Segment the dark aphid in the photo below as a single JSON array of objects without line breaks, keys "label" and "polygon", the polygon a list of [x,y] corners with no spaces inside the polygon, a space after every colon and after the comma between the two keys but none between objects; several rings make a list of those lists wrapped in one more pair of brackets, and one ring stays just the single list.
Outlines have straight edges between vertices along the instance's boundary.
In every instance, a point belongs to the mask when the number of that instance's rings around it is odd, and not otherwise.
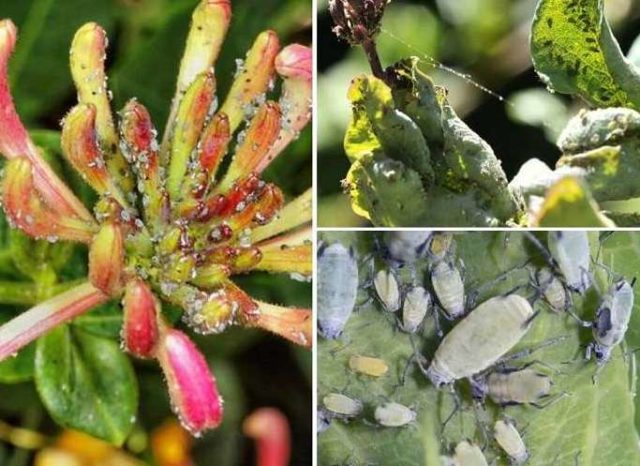
[{"label": "dark aphid", "polygon": [[611,357],[612,350],[623,341],[627,331],[634,303],[634,296],[633,287],[635,283],[635,277],[630,283],[622,278],[614,282],[602,298],[596,313],[596,317],[593,323],[593,333],[594,341],[588,345],[586,355],[587,359],[591,359],[591,353],[595,355],[596,363],[601,367],[605,365]]},{"label": "dark aphid", "polygon": [[385,238],[385,243],[388,255],[390,259],[400,265],[410,265],[424,256],[433,232],[428,229],[423,231],[397,231],[389,232]]}]

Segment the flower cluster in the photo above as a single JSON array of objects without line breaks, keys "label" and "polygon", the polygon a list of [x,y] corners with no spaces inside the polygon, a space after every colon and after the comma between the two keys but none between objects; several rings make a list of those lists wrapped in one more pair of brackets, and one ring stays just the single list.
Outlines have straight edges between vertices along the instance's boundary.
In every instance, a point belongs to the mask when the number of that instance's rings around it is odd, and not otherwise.
[{"label": "flower cluster", "polygon": [[[259,34],[244,60],[238,60],[239,70],[224,102],[218,107],[214,66],[231,19],[230,0],[203,0],[194,11],[167,126],[160,142],[146,107],[132,98],[114,122],[104,65],[107,40],[104,30],[92,22],[78,29],[70,49],[70,67],[80,100],[64,119],[61,140],[64,156],[100,197],[91,213],[46,163],[19,119],[8,88],[7,65],[18,36],[12,21],[0,21],[0,152],[8,159],[2,184],[3,206],[10,223],[34,238],[80,242],[89,245],[89,276],[86,282],[23,313],[0,328],[0,361],[47,331],[110,299],[122,299],[124,312],[123,347],[136,357],[157,359],[165,373],[172,402],[184,425],[195,434],[218,425],[222,416],[222,401],[207,363],[186,334],[171,327],[161,312],[162,299],[184,309],[183,320],[198,333],[218,333],[233,324],[266,329],[308,348],[311,344],[311,310],[283,307],[255,300],[234,283],[231,276],[257,270],[289,274],[294,278],[308,279],[311,274],[311,190],[286,204],[280,188],[261,179],[261,173],[303,129],[311,117],[311,49],[295,44],[282,48],[273,30]],[[281,93],[277,100],[268,100],[279,77]],[[234,152],[227,169],[220,169],[230,148]]]}]

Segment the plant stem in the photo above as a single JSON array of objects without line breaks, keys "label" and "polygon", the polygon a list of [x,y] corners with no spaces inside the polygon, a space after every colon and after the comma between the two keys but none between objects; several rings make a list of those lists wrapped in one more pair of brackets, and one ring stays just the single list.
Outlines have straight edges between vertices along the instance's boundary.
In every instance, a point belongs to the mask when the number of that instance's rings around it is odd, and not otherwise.
[{"label": "plant stem", "polygon": [[377,52],[375,41],[372,39],[366,39],[361,44],[365,52],[374,76],[378,78],[386,81],[386,75],[382,67],[381,62],[379,56]]},{"label": "plant stem", "polygon": [[26,311],[0,327],[0,361],[4,360],[37,338],[55,327],[72,319],[97,305],[107,301],[109,297],[89,283],[86,282]]}]

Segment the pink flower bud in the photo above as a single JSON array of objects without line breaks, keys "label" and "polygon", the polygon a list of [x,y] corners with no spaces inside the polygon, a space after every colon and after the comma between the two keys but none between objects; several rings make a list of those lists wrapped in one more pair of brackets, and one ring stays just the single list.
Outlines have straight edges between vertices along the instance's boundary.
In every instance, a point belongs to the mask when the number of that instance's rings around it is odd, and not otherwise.
[{"label": "pink flower bud", "polygon": [[186,334],[174,329],[170,329],[162,336],[157,356],[166,377],[173,409],[185,428],[189,430],[193,435],[198,436],[205,430],[216,428],[221,423],[223,412],[223,401],[218,392],[216,381],[207,364],[206,360]]},{"label": "pink flower bud", "polygon": [[139,358],[150,358],[155,356],[155,349],[159,339],[158,322],[158,317],[160,310],[160,304],[145,281],[137,278],[127,283],[123,300],[124,316],[124,323],[122,333],[122,339],[124,347],[128,352]]},{"label": "pink flower bud", "polygon": [[285,466],[289,464],[290,454],[290,431],[287,419],[280,411],[274,408],[262,408],[253,412],[250,416],[246,418],[243,424],[243,430],[246,435],[254,439],[257,444],[257,466]]}]

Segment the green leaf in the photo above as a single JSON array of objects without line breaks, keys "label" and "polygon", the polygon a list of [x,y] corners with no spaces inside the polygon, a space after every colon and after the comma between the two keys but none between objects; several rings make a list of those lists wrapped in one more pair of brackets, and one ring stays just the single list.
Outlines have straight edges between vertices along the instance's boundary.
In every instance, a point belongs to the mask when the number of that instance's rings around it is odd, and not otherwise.
[{"label": "green leaf", "polygon": [[550,187],[542,205],[536,215],[533,224],[544,227],[589,227],[593,226],[608,227],[614,226],[612,222],[599,212],[599,209],[585,183],[577,178],[568,176],[560,180]]},{"label": "green leaf", "polygon": [[111,301],[97,307],[86,313],[74,319],[73,324],[94,335],[114,339],[119,339],[123,323],[123,311],[118,301]]},{"label": "green leaf", "polygon": [[[623,356],[622,347],[615,348],[613,357],[600,374],[597,385],[591,381],[597,367],[583,359],[584,345],[592,339],[591,329],[582,329],[568,314],[554,314],[539,301],[535,306],[540,312],[529,331],[513,352],[534,346],[561,335],[564,339],[512,363],[516,367],[537,359],[550,366],[535,365],[536,370],[548,374],[554,381],[552,394],[568,394],[543,410],[528,406],[498,407],[488,400],[484,410],[474,409],[466,380],[456,383],[464,404],[442,432],[442,424],[453,408],[452,396],[446,389],[437,391],[417,368],[409,368],[405,384],[401,385],[401,376],[413,351],[409,336],[398,330],[395,318],[372,301],[353,313],[340,340],[331,341],[320,338],[318,344],[318,400],[331,392],[339,392],[361,400],[364,405],[364,415],[348,423],[334,419],[328,430],[319,435],[319,464],[382,464],[439,466],[438,453],[450,453],[449,448],[467,437],[484,445],[483,428],[490,432],[494,421],[506,414],[515,420],[530,453],[529,466],[572,465],[576,454],[580,452],[579,465],[590,466],[640,464],[640,450],[634,419],[634,393],[629,379],[630,367]],[[455,235],[456,255],[464,260],[466,290],[472,290],[528,260],[539,266],[545,264],[540,254],[520,232],[474,232]],[[619,232],[603,245],[605,263],[629,279],[637,272],[640,258],[640,245],[635,237],[629,244],[629,237],[637,233]],[[417,413],[416,425],[403,428],[383,428],[372,425],[374,408],[389,399],[413,407]],[[389,366],[389,373],[379,378],[355,374],[348,367],[348,359],[355,354],[383,358]],[[321,239],[355,245],[361,257],[372,250],[372,233],[322,233]],[[529,281],[528,271],[516,267],[504,281],[480,292],[479,303]],[[432,320],[428,318],[422,331],[413,337],[422,354],[431,359],[438,342]],[[584,298],[574,295],[574,310],[585,319],[592,319],[600,297],[592,289]],[[407,285],[426,276],[428,260],[416,263],[415,275],[407,268],[399,269],[400,281]],[[489,438],[484,452],[490,465],[507,466],[509,462],[493,441]],[[606,274],[598,273],[598,284],[602,290],[608,284]],[[609,251],[618,247],[614,239],[623,243],[614,260],[609,258]],[[591,234],[592,254],[598,249],[597,234]],[[631,326],[628,341],[640,337],[640,331],[631,336]],[[365,301],[366,291],[362,290],[358,300]]]},{"label": "green leaf", "polygon": [[42,400],[53,419],[63,427],[79,430],[117,445],[122,445],[132,428],[136,417],[138,402],[137,382],[130,362],[120,349],[118,344],[108,339],[98,337],[73,327],[59,326],[37,342],[35,374],[36,384]]},{"label": "green leaf", "polygon": [[563,0],[539,0],[532,28],[531,41],[532,58],[537,72],[551,89],[561,93],[576,94],[594,106],[605,107],[618,106],[640,108],[640,70],[627,61],[612,33],[603,11],[604,0],[567,1]]}]

